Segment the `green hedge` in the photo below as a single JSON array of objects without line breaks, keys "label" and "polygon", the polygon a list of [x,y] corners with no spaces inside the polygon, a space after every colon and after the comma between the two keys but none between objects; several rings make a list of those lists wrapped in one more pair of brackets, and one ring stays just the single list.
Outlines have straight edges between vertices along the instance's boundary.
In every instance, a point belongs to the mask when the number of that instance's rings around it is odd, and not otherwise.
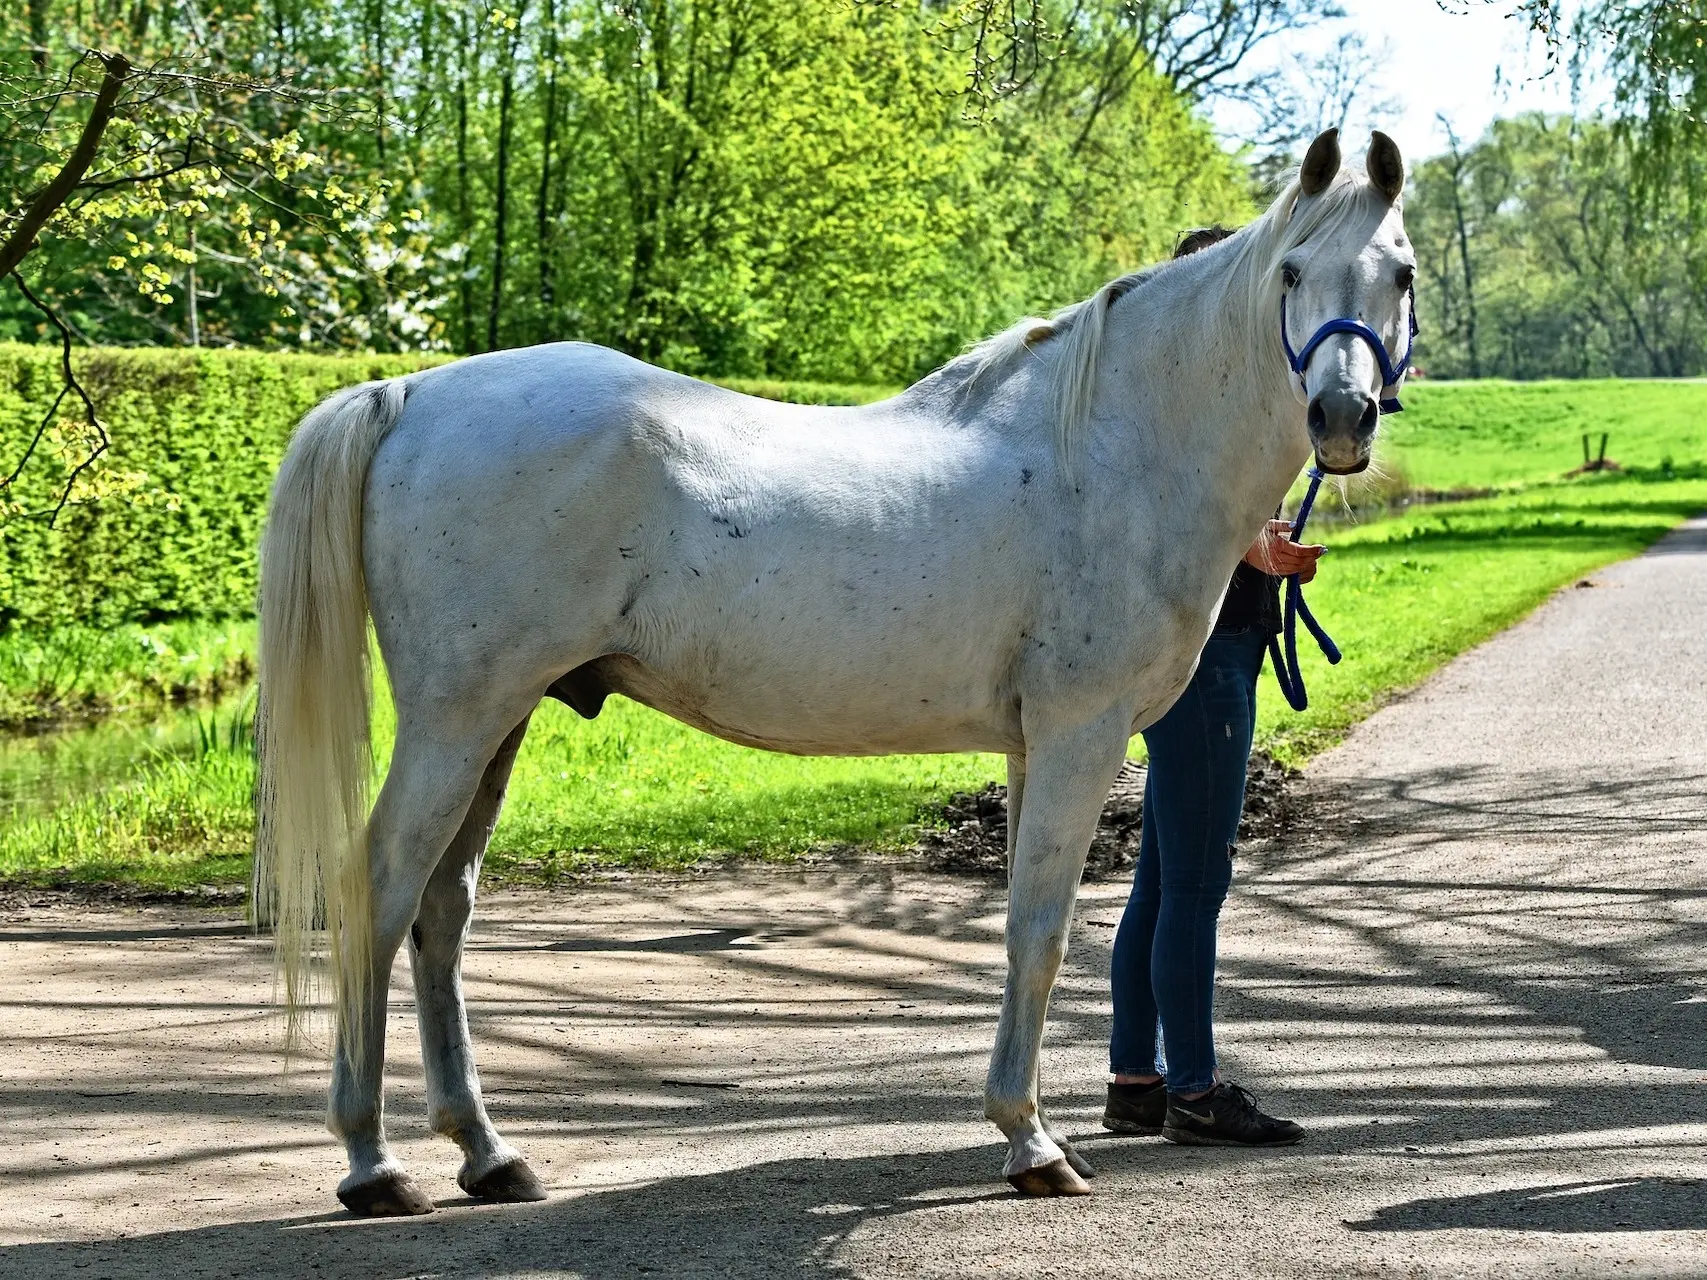
[{"label": "green hedge", "polygon": [[[52,527],[39,512],[52,508],[68,467],[47,439],[21,477],[0,533],[0,628],[34,628],[76,623],[102,626],[183,618],[236,618],[252,614],[255,589],[255,549],[270,479],[294,424],[316,401],[342,385],[421,367],[420,357],[343,358],[239,352],[105,349],[78,353],[78,375],[90,391],[112,438],[92,493],[66,507]],[[61,385],[56,349],[6,343],[0,346],[0,459],[14,467]]]},{"label": "green hedge", "polygon": [[[57,438],[45,441],[7,500],[10,507],[0,525],[0,631],[84,624],[100,627],[188,618],[242,618],[252,614],[255,585],[255,550],[270,480],[293,426],[316,401],[341,386],[425,367],[439,358],[424,356],[327,356],[231,351],[97,349],[78,353],[76,366],[111,434],[111,448],[92,487],[85,484],[51,529],[42,512],[51,509],[78,449]],[[0,343],[0,461],[9,472],[28,445],[60,386],[57,348]],[[753,394],[837,404],[863,403],[888,392],[885,388],[731,381],[728,385]]]},{"label": "green hedge", "polygon": [[750,395],[774,400],[832,406],[856,406],[870,403],[897,394],[902,388],[895,386],[729,378],[725,379],[710,379],[719,385]]}]

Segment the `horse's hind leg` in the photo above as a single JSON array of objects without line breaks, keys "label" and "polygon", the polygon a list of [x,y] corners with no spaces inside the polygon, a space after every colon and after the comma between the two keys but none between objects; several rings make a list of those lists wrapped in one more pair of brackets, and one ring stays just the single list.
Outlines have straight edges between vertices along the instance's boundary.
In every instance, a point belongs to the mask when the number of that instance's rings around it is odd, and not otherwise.
[{"label": "horse's hind leg", "polygon": [[526,719],[511,732],[487,767],[461,826],[428,881],[411,934],[411,956],[431,1127],[456,1142],[466,1156],[457,1182],[471,1197],[506,1202],[542,1200],[546,1192],[521,1156],[498,1135],[485,1110],[466,1018],[461,978],[462,951],[473,912],[479,867],[501,808],[509,775],[527,727]]},{"label": "horse's hind leg", "polygon": [[334,1063],[327,1125],[345,1144],[351,1171],[338,1187],[339,1199],[354,1213],[371,1216],[427,1213],[434,1206],[388,1149],[383,1130],[382,1083],[388,984],[397,949],[417,916],[424,889],[467,814],[481,780],[506,731],[524,717],[530,707],[524,703],[485,730],[471,726],[447,739],[444,726],[457,722],[456,708],[441,708],[438,715],[408,714],[400,705],[398,733],[389,771],[368,826],[373,925],[367,1007],[344,1019],[363,1039],[354,1047],[340,1037]]}]

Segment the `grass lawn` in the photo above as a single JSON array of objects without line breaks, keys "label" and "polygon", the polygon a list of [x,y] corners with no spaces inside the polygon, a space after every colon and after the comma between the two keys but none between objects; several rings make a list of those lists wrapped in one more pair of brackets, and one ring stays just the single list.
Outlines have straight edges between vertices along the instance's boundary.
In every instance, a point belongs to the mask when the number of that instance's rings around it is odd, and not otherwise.
[{"label": "grass lawn", "polygon": [[[1421,384],[1406,395],[1412,410],[1386,424],[1388,449],[1413,484],[1437,488],[1503,486],[1500,495],[1329,528],[1330,555],[1310,593],[1312,607],[1347,653],[1343,664],[1329,669],[1307,639],[1301,644],[1313,706],[1302,715],[1291,712],[1266,674],[1260,691],[1259,744],[1295,765],[1324,747],[1391,695],[1525,614],[1555,589],[1642,549],[1680,520],[1707,507],[1706,383]],[[592,864],[658,867],[734,855],[788,858],[833,845],[900,848],[943,797],[1001,776],[1000,758],[980,756],[808,759],[767,754],[722,743],[616,697],[592,724],[551,702],[540,709],[523,750],[489,864],[497,875],[548,881]],[[110,720],[87,732],[0,741],[0,879],[125,879],[168,887],[244,876],[253,778],[243,704],[217,710],[187,710],[163,721]],[[101,684],[144,691],[185,687],[240,668],[253,642],[252,626],[183,623],[113,632],[0,638],[0,683],[57,681],[69,702],[97,700]],[[1612,431],[1611,455],[1634,470],[1562,480],[1557,477],[1578,461],[1582,429]],[[380,707],[379,748],[384,759],[390,708]]]},{"label": "grass lawn", "polygon": [[1287,763],[1298,764],[1335,741],[1396,691],[1412,686],[1439,665],[1523,617],[1556,589],[1605,565],[1639,552],[1680,521],[1707,508],[1707,469],[1696,466],[1686,475],[1655,472],[1589,475],[1565,482],[1524,487],[1493,498],[1420,508],[1360,526],[1337,526],[1324,536],[1330,550],[1308,595],[1312,610],[1346,654],[1339,666],[1329,667],[1307,635],[1298,641],[1312,706],[1302,714],[1292,712],[1266,672],[1259,694],[1258,743]]},{"label": "grass lawn", "polygon": [[[838,843],[892,849],[906,844],[921,817],[947,794],[1001,776],[995,756],[805,759],[758,752],[717,741],[617,697],[589,724],[553,702],[541,707],[523,751],[489,864],[498,875],[546,881],[592,864],[660,867],[734,854],[784,859]],[[1332,533],[1332,551],[1311,591],[1312,605],[1347,653],[1344,663],[1331,669],[1305,645],[1312,707],[1293,714],[1264,675],[1258,743],[1295,764],[1329,744],[1386,697],[1524,614],[1557,587],[1645,547],[1681,519],[1707,507],[1707,472],[1686,477],[1646,473],[1592,476],[1471,502],[1426,508]],[[243,876],[253,773],[244,726],[246,706],[216,712],[188,712],[168,730],[113,724],[55,740],[59,762],[42,767],[40,744],[14,741],[0,760],[0,837],[0,878],[128,879],[167,887]],[[390,730],[389,707],[380,707],[381,756]]]},{"label": "grass lawn", "polygon": [[1555,479],[1582,463],[1581,437],[1587,432],[1596,451],[1602,431],[1609,435],[1607,456],[1623,465],[1654,469],[1707,461],[1707,380],[1607,380],[1514,382],[1492,380],[1473,382],[1415,382],[1404,389],[1405,413],[1387,417],[1381,424],[1381,456],[1397,461],[1413,485],[1443,490],[1496,487]]},{"label": "grass lawn", "polygon": [[[956,790],[983,785],[1000,757],[924,756],[865,759],[811,759],[756,751],[726,744],[617,696],[593,723],[552,701],[542,705],[532,722],[489,864],[494,872],[546,881],[597,864],[668,867],[730,852],[784,858],[827,846],[857,844],[880,850],[904,846],[924,809]],[[252,698],[226,708],[188,712],[164,724],[111,721],[89,733],[13,742],[0,751],[0,878],[122,880],[168,887],[240,878],[246,873],[254,773],[248,729]],[[388,699],[376,711],[376,755],[386,758],[394,725]]]}]

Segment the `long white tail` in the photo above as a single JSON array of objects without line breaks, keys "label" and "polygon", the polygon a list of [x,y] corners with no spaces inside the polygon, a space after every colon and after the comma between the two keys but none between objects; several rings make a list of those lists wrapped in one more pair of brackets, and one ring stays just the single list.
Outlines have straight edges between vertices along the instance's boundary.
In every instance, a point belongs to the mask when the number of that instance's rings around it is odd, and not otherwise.
[{"label": "long white tail", "polygon": [[303,418],[278,472],[260,552],[257,835],[256,858],[257,917],[273,920],[287,1012],[287,1043],[296,1043],[311,996],[314,961],[324,948],[329,959],[340,1034],[352,1050],[362,1043],[359,1024],[369,996],[373,926],[366,835],[370,773],[370,683],[366,589],[362,557],[363,492],[370,461],[404,408],[404,383],[393,379],[350,388],[325,400]]}]

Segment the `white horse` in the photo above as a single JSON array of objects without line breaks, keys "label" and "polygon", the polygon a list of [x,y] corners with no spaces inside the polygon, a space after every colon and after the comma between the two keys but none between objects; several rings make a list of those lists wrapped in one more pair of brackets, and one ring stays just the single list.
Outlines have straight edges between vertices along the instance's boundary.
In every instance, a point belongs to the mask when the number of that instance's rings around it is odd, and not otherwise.
[{"label": "white horse", "polygon": [[[1023,1194],[1083,1194],[1090,1168],[1043,1116],[1037,1079],[1041,1037],[1092,829],[1131,735],[1164,712],[1188,680],[1232,570],[1309,456],[1337,474],[1366,466],[1383,379],[1370,342],[1402,349],[1414,261],[1400,218],[1403,161],[1391,140],[1375,133],[1363,175],[1341,170],[1336,130],[1314,141],[1299,176],[1264,215],[1218,247],[1111,284],[1050,320],[1025,320],[886,402],[861,408],[808,407],[751,399],[582,343],[495,353],[336,394],[306,416],[280,469],[262,549],[260,853],[293,1017],[309,993],[310,956],[323,927],[338,1012],[329,1119],[351,1162],[338,1196],[356,1214],[423,1213],[433,1206],[386,1147],[381,1104],[387,982],[397,948],[409,937],[431,1123],[465,1152],[458,1182],[471,1196],[499,1202],[542,1198],[542,1185],[487,1118],[465,1018],[459,968],[481,861],[532,709],[549,694],[589,717],[616,691],[732,742],[803,754],[1005,752],[1011,805],[1007,978],[984,1108],[1009,1141],[1004,1174]],[[369,613],[398,707],[396,743],[384,787],[368,815]],[[1358,318],[1372,333],[1327,335],[1300,376],[1283,355],[1282,294],[1295,347],[1332,319]]]}]

